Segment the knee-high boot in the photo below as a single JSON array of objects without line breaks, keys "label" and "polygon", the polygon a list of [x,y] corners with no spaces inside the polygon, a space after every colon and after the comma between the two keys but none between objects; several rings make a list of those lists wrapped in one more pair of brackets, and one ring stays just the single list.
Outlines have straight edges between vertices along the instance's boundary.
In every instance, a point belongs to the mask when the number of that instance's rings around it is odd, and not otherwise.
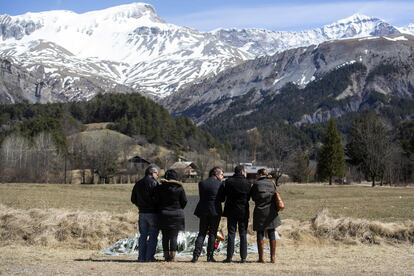
[{"label": "knee-high boot", "polygon": [[259,257],[258,262],[260,263],[264,263],[264,240],[259,240],[258,242],[257,240],[258,253]]},{"label": "knee-high boot", "polygon": [[275,263],[276,261],[276,240],[270,240],[270,257],[271,263]]}]

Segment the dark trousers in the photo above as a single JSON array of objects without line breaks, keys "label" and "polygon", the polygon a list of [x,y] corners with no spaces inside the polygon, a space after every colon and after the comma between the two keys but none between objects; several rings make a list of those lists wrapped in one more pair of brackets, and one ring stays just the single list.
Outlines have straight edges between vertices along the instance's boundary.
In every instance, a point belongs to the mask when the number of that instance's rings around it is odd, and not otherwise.
[{"label": "dark trousers", "polygon": [[177,239],[179,231],[178,230],[174,230],[170,229],[172,230],[161,230],[162,234],[162,244],[164,253],[170,251],[177,251]]},{"label": "dark trousers", "polygon": [[240,255],[241,259],[246,259],[247,255],[247,233],[248,219],[245,218],[241,219],[234,218],[228,217],[227,222],[228,235],[227,248],[227,258],[230,259],[232,258],[234,253],[235,247],[235,239],[237,227],[238,225],[238,229],[240,240]]},{"label": "dark trousers", "polygon": [[[275,229],[266,229],[269,240],[275,240],[276,238],[275,233]],[[257,231],[257,241],[263,240],[265,235],[265,230],[263,230],[259,231],[261,230]]]},{"label": "dark trousers", "polygon": [[201,216],[200,219],[199,227],[199,231],[195,244],[195,248],[193,254],[195,256],[200,256],[205,238],[208,232],[207,254],[207,256],[213,255],[214,249],[214,243],[216,239],[218,227],[220,222],[220,216]]},{"label": "dark trousers", "polygon": [[159,233],[158,224],[158,214],[150,213],[139,213],[139,219],[138,223],[140,235],[138,241],[138,252],[139,250],[138,259],[139,262],[149,262],[155,260],[154,256],[156,252],[157,238]]}]

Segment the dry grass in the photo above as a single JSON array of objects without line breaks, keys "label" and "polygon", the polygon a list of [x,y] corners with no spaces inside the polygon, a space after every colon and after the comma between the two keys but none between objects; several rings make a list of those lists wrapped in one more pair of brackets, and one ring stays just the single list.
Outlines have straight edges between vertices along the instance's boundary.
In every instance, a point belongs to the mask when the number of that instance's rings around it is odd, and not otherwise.
[{"label": "dry grass", "polygon": [[136,214],[132,212],[120,215],[115,215],[104,212],[67,211],[56,209],[32,209],[26,210],[16,209],[0,205],[0,245],[16,244],[35,245],[54,247],[101,249],[115,242],[120,239],[132,235],[136,230]]},{"label": "dry grass", "polygon": [[90,212],[99,211],[106,211],[110,213],[125,213],[131,211],[136,212],[136,207],[130,203],[130,198],[133,185],[122,184],[112,185],[73,185],[51,184],[0,184],[0,203],[12,207],[22,209],[28,209],[33,208],[46,209],[50,208],[65,209],[73,211],[86,211]]},{"label": "dry grass", "polygon": [[107,129],[110,124],[113,124],[110,122],[105,122],[103,123],[96,123],[84,124],[85,128],[85,132],[86,131],[96,130]]},{"label": "dry grass", "polygon": [[[379,220],[383,222],[414,220],[414,187],[403,188],[377,187],[373,188],[365,186],[334,186],[307,184],[302,185],[290,184],[279,187],[288,208],[281,213],[282,219],[291,219],[303,221],[308,221],[323,209],[328,209],[332,217],[348,217],[372,220]],[[50,184],[0,184],[0,204],[22,209],[37,208],[43,209],[48,208],[66,209],[76,211],[106,211],[112,213],[125,213],[131,211],[136,212],[136,208],[130,202],[130,195],[133,185],[124,184],[110,185],[72,185]],[[197,183],[185,183],[184,187],[189,197],[198,196]]]},{"label": "dry grass", "polygon": [[302,185],[294,184],[282,185],[280,188],[283,198],[287,206],[281,215],[285,219],[294,219],[303,221],[308,220],[323,209],[328,209],[332,217],[348,217],[372,220],[379,220],[383,222],[414,220],[414,187],[375,187],[351,185],[347,186],[334,186],[310,184],[304,184]]},{"label": "dry grass", "polygon": [[399,244],[401,243],[414,244],[414,221],[387,223],[362,219],[356,219],[347,217],[335,218],[331,217],[328,210],[323,210],[307,223],[303,222],[298,224],[296,221],[287,221],[281,230],[285,237],[295,242],[316,243],[332,243],[357,244],[377,244],[390,243]]},{"label": "dry grass", "polygon": [[[38,209],[20,210],[0,205],[0,245],[16,244],[35,245],[40,245],[52,247],[79,248],[88,249],[101,249],[110,245],[118,240],[129,236],[133,236],[136,230],[136,216],[133,212],[115,215],[103,212],[68,211],[56,209],[50,209],[44,210]],[[359,219],[343,218],[337,219],[330,217],[327,211],[322,211],[314,218],[306,223],[288,219],[280,229],[281,233],[286,243],[316,244],[341,242],[347,244],[370,243],[380,244],[382,242],[395,243],[409,243],[414,244],[414,223],[389,223],[373,222]]]}]

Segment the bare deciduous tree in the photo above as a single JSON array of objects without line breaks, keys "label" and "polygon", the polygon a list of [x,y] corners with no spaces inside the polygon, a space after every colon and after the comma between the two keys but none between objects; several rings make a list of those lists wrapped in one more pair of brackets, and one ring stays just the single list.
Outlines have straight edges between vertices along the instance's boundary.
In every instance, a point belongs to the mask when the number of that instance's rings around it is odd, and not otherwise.
[{"label": "bare deciduous tree", "polygon": [[351,128],[349,139],[346,150],[348,156],[350,157],[353,164],[359,166],[372,181],[372,187],[378,178],[381,182],[384,177],[385,170],[387,163],[392,153],[391,141],[388,130],[385,125],[375,113],[369,113],[364,116],[361,116],[359,119],[355,120]]},{"label": "bare deciduous tree", "polygon": [[275,169],[274,176],[276,185],[279,185],[279,180],[286,171],[288,166],[289,161],[296,147],[291,141],[292,141],[284,132],[280,131],[272,130],[264,139],[263,144],[264,142],[265,152],[268,153],[266,157],[270,163],[271,166]]},{"label": "bare deciduous tree", "polygon": [[53,139],[51,134],[42,132],[30,142],[27,138],[15,134],[8,137],[3,141],[1,149],[3,168],[2,178],[6,181],[14,181],[19,182],[23,181],[34,182],[57,182],[61,181],[61,177],[58,177],[62,174],[63,159]]}]

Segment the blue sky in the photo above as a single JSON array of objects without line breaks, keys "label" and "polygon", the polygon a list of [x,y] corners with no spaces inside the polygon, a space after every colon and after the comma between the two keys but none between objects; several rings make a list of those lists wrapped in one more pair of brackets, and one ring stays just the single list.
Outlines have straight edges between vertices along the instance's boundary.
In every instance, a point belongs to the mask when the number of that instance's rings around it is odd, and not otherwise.
[{"label": "blue sky", "polygon": [[[206,31],[221,27],[226,28],[247,28],[254,27],[275,30],[302,30],[321,26],[356,13],[360,13],[377,17],[397,26],[402,26],[414,22],[414,0],[374,0],[370,1],[350,0],[334,0],[330,1],[324,0],[309,1],[301,0],[290,0],[286,1],[278,0],[220,0],[148,0],[143,2],[151,4],[156,10],[159,16],[170,23],[194,28],[199,30]],[[80,13],[92,10],[101,9],[117,5],[135,2],[126,0],[6,0],[0,0],[0,14],[18,15],[30,11],[34,12],[59,9],[71,10]]]}]

